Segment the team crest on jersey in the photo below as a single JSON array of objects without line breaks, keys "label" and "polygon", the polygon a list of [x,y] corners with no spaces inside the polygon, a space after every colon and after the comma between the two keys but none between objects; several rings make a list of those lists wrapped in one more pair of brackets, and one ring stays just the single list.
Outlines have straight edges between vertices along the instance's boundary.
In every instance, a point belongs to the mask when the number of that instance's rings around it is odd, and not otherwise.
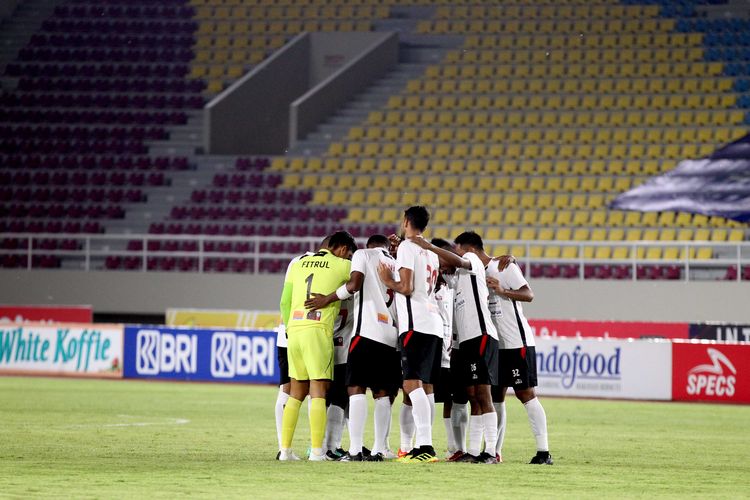
[{"label": "team crest on jersey", "polygon": [[389,316],[385,314],[379,313],[378,312],[377,317],[378,322],[385,324],[388,324],[389,322]]}]

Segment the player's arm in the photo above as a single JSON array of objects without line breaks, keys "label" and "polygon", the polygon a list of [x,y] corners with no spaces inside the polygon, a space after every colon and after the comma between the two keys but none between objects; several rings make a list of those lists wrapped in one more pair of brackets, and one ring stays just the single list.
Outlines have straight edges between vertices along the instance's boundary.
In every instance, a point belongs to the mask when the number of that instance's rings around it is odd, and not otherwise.
[{"label": "player's arm", "polygon": [[408,296],[413,292],[413,272],[411,269],[403,267],[399,269],[399,275],[400,281],[394,281],[391,269],[385,264],[381,262],[378,268],[378,273],[381,280],[386,287],[389,288],[395,292]]},{"label": "player's arm", "polygon": [[517,263],[516,258],[512,255],[504,255],[492,258],[492,260],[498,261],[498,267],[499,271],[502,271],[508,267],[512,263]]},{"label": "player's arm", "polygon": [[465,259],[450,251],[438,247],[432,244],[424,238],[419,237],[417,238],[410,238],[410,240],[422,248],[433,252],[438,255],[438,257],[444,260],[450,266],[458,268],[471,269],[472,267],[471,262],[467,259]]},{"label": "player's arm", "polygon": [[[343,294],[340,289],[328,295],[324,295],[316,293],[312,293],[310,298],[304,302],[306,309],[315,310],[324,308],[334,302],[348,297],[341,297],[346,294]],[[343,285],[350,296],[361,290],[364,279],[364,274],[358,271],[352,271],[348,281]]]},{"label": "player's arm", "polygon": [[527,283],[518,289],[514,290],[503,288],[498,280],[494,278],[489,277],[486,279],[488,287],[498,294],[506,297],[511,300],[523,302],[531,302],[535,295]]},{"label": "player's arm", "polygon": [[288,326],[289,322],[289,317],[291,310],[291,305],[293,286],[291,281],[285,281],[281,297],[280,304],[281,318],[284,324],[284,325]]}]

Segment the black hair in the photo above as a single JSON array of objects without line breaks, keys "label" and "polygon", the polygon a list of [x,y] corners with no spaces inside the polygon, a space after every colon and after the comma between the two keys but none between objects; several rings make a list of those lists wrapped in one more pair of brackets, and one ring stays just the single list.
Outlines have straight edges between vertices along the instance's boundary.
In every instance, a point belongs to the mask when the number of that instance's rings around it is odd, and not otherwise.
[{"label": "black hair", "polygon": [[455,238],[455,244],[460,245],[465,245],[473,247],[479,250],[484,250],[483,245],[482,239],[480,235],[473,231],[467,231],[462,233]]},{"label": "black hair", "polygon": [[349,232],[345,231],[339,231],[332,234],[328,244],[328,248],[332,250],[341,246],[345,246],[353,252],[357,251],[357,246],[353,236]]},{"label": "black hair", "polygon": [[437,247],[448,250],[453,250],[453,245],[449,242],[443,239],[439,238],[433,238],[431,241],[432,244]]},{"label": "black hair", "polygon": [[374,234],[369,237],[366,244],[366,248],[376,247],[380,247],[389,248],[390,242],[386,236],[382,234]]},{"label": "black hair", "polygon": [[330,235],[328,235],[322,240],[320,244],[320,248],[328,248],[330,240]]},{"label": "black hair", "polygon": [[423,231],[427,226],[430,219],[430,215],[427,209],[423,206],[413,206],[405,210],[404,214],[405,218],[409,221],[410,225],[419,231]]}]

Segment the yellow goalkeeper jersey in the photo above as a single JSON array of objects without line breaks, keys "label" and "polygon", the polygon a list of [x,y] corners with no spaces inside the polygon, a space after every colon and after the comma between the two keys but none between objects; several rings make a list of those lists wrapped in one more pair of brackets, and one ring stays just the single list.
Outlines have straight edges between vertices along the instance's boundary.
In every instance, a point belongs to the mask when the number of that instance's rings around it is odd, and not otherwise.
[{"label": "yellow goalkeeper jersey", "polygon": [[[328,295],[349,280],[351,261],[334,256],[328,249],[322,249],[316,253],[300,258],[291,268],[286,278],[284,288],[291,287],[291,298],[288,317],[284,318],[287,329],[293,330],[318,326],[323,326],[326,330],[333,331],[334,322],[339,313],[340,301],[335,302],[320,310],[312,311],[306,309],[304,303],[313,293]],[[282,313],[285,307],[282,303]]]}]

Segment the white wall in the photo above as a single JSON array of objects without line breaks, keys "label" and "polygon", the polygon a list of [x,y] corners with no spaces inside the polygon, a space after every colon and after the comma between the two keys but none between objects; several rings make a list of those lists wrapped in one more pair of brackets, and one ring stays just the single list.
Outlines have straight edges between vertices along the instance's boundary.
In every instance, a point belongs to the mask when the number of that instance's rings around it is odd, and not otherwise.
[{"label": "white wall", "polygon": [[[0,304],[91,304],[98,313],[110,312],[160,314],[169,307],[234,308],[272,310],[277,308],[283,280],[282,275],[259,275],[171,273],[54,271],[0,271]],[[662,282],[543,280],[531,281],[536,297],[534,302],[524,306],[530,318],[561,319],[672,321],[720,321],[750,323],[750,282]]]}]

